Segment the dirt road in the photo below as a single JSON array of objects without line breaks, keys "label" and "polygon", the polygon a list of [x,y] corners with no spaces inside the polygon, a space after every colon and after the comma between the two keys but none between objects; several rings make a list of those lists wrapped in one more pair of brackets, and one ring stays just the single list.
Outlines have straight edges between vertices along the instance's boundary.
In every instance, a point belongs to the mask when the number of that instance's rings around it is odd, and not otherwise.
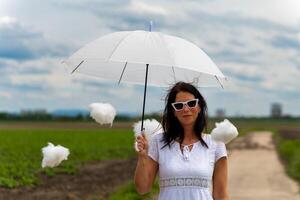
[{"label": "dirt road", "polygon": [[269,132],[258,132],[249,134],[247,136],[238,139],[230,145],[231,149],[229,151],[229,185],[230,199],[233,200],[300,200],[299,189],[298,184],[286,176],[282,165],[278,158],[272,138],[271,133]]}]

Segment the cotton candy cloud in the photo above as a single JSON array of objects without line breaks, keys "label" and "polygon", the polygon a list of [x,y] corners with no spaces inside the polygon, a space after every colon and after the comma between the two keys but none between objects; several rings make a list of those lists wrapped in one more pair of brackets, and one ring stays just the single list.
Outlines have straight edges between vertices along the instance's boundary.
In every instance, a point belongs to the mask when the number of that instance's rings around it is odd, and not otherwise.
[{"label": "cotton candy cloud", "polygon": [[58,166],[63,160],[67,160],[68,158],[69,153],[70,155],[69,149],[59,145],[56,146],[49,142],[48,145],[48,146],[42,148],[43,157],[42,164],[42,168],[49,167],[53,167],[51,168]]},{"label": "cotton candy cloud", "polygon": [[[148,141],[155,135],[163,131],[161,124],[156,120],[154,119],[145,119],[144,122],[143,126],[145,130],[144,131],[145,136]],[[133,126],[133,129],[135,136],[136,137],[140,135],[141,133],[141,127],[142,121],[138,121],[140,122],[136,122]],[[137,144],[135,141],[135,150],[138,151]]]},{"label": "cotton candy cloud", "polygon": [[97,122],[102,125],[103,124],[111,124],[111,127],[113,122],[113,121],[116,115],[116,111],[115,109],[111,104],[107,103],[93,103],[89,105],[90,111],[90,116]]},{"label": "cotton candy cloud", "polygon": [[237,137],[238,133],[237,128],[228,120],[226,119],[222,122],[214,124],[217,126],[212,130],[211,135],[212,139],[213,139],[216,141],[220,141],[225,143],[226,144],[228,143],[236,137]]}]

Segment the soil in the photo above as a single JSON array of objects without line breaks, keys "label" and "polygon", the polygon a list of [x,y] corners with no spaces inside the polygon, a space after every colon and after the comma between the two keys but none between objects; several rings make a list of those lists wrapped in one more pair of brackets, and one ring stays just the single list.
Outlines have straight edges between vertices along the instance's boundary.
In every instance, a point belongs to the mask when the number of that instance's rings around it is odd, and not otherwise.
[{"label": "soil", "polygon": [[298,184],[286,175],[284,168],[277,155],[271,132],[254,132],[256,133],[251,133],[244,137],[239,138],[229,145],[229,192],[231,200],[282,200],[286,199],[291,200],[300,200],[299,189]]},{"label": "soil", "polygon": [[42,175],[40,176],[41,182],[40,186],[30,187],[24,187],[12,189],[0,188],[0,199],[11,200],[83,200],[99,200],[106,199],[115,189],[133,179],[134,170],[136,165],[136,159],[129,159],[127,160],[113,160],[103,161],[99,163],[90,163],[82,167],[78,174],[74,175],[58,174],[53,177],[49,177]]},{"label": "soil", "polygon": [[296,139],[300,139],[300,128],[284,128],[286,129],[281,129],[280,128],[279,133],[282,138],[291,140]]}]

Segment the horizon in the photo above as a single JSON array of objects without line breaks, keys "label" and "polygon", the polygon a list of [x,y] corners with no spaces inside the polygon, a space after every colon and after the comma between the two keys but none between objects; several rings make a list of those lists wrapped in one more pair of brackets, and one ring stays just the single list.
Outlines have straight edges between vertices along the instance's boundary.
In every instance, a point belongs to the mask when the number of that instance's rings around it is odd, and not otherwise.
[{"label": "horizon", "polygon": [[[90,115],[90,113],[89,109],[76,109],[78,108],[70,109],[63,109],[48,110],[43,108],[39,108],[37,109],[32,109],[26,110],[28,109],[22,109],[18,111],[14,112],[12,112],[0,110],[0,113],[3,113],[21,115],[23,111],[24,112],[31,112],[33,113],[42,111],[53,116],[64,116],[73,117],[80,114],[85,116]],[[223,116],[218,116],[218,114],[216,113],[208,114],[209,119],[210,118],[260,118],[274,118],[270,112],[268,115],[242,115],[238,114],[234,115],[228,115],[227,116],[226,111]],[[142,115],[142,112],[117,112],[116,116],[120,116],[137,117]],[[291,115],[287,113],[283,113],[279,116],[275,118],[299,118],[300,116],[300,115]],[[164,112],[162,111],[155,111],[157,112],[145,113],[145,115],[161,114]]]}]

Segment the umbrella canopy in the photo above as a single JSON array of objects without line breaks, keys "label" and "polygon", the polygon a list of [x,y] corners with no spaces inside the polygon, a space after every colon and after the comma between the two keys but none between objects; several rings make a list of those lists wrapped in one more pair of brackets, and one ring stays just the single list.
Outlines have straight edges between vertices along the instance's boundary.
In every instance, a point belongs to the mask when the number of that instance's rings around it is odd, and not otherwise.
[{"label": "umbrella canopy", "polygon": [[109,34],[99,38],[81,48],[66,60],[64,62],[69,68],[72,73],[77,72],[97,77],[114,81],[140,84],[144,84],[144,96],[142,118],[142,131],[143,129],[143,124],[145,105],[147,84],[155,86],[169,86],[179,81],[189,82],[199,87],[220,86],[224,87],[222,83],[226,78],[207,54],[194,44],[181,38],[157,32],[139,31],[123,31]]},{"label": "umbrella canopy", "polygon": [[209,58],[207,54],[194,44],[181,38],[157,32],[139,31],[124,31],[117,32],[103,36],[81,48],[66,60],[63,62],[68,65],[71,72],[77,72],[102,78],[120,82],[127,82],[145,85],[145,71],[146,64],[149,64],[147,85],[160,86],[169,86],[178,81],[192,82],[199,87],[222,86],[225,77],[213,61]]}]

